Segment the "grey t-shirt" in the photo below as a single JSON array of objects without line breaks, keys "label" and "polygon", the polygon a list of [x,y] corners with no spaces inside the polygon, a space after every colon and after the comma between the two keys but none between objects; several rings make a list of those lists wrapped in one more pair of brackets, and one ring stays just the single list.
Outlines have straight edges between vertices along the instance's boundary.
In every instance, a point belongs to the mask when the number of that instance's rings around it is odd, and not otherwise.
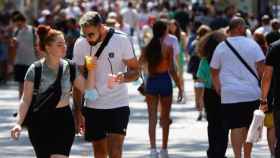
[{"label": "grey t-shirt", "polygon": [[[57,77],[58,69],[56,70],[49,68],[45,62],[45,60],[43,59],[39,61],[43,62],[42,63],[42,68],[41,79],[39,89],[39,93],[41,93],[45,91],[51,84],[53,84]],[[71,88],[70,73],[70,68],[68,62],[65,60],[61,60],[62,63],[63,61],[63,72],[61,80],[62,94],[60,99],[62,100],[65,99],[69,99],[70,95]],[[26,74],[25,79],[26,80],[34,82],[35,76],[35,67],[34,62],[29,68]],[[77,67],[75,77],[77,77],[79,73]]]},{"label": "grey t-shirt", "polygon": [[17,39],[17,44],[16,55],[15,64],[22,65],[30,65],[36,60],[37,60],[35,53],[34,47],[34,43],[35,37],[32,26],[28,25],[27,27],[20,30],[19,31],[16,37]]}]

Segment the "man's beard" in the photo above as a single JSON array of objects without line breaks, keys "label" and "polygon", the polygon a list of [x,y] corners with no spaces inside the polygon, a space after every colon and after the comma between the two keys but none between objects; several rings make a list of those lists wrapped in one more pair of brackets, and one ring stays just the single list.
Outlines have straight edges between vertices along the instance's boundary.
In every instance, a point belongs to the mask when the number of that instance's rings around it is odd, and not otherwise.
[{"label": "man's beard", "polygon": [[93,42],[94,41],[88,41],[88,43],[92,46],[94,46],[100,42],[101,42],[101,36],[99,36],[97,40]]}]

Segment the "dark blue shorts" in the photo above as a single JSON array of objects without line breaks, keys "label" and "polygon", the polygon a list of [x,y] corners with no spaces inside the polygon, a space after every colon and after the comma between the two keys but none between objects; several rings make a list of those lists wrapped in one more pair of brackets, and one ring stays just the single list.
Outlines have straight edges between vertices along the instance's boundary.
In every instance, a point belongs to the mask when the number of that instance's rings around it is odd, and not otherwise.
[{"label": "dark blue shorts", "polygon": [[172,82],[170,76],[168,72],[164,72],[166,73],[157,74],[150,76],[148,76],[148,77],[145,89],[147,94],[150,95],[170,96],[172,95]]}]

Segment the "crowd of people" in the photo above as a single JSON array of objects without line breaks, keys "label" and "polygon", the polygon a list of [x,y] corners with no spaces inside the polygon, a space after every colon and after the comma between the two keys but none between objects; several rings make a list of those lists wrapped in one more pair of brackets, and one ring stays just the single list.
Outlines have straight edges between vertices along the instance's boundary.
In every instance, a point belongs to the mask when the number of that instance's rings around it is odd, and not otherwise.
[{"label": "crowd of people", "polygon": [[[32,112],[37,121],[29,120],[28,127],[29,136],[37,157],[68,157],[73,141],[75,131],[84,133],[86,141],[92,142],[94,157],[99,158],[111,157],[116,158],[122,157],[122,149],[130,114],[128,93],[125,83],[137,80],[143,72],[144,92],[149,122],[150,157],[168,158],[168,147],[169,127],[173,123],[169,113],[172,109],[173,91],[173,83],[178,87],[177,102],[184,105],[187,100],[184,89],[188,85],[184,84],[184,73],[188,72],[193,76],[195,97],[195,106],[198,112],[198,122],[204,118],[209,122],[207,130],[209,146],[207,152],[207,158],[226,158],[229,132],[235,158],[242,158],[242,148],[244,158],[250,158],[253,144],[246,142],[247,133],[253,118],[253,111],[259,108],[266,113],[264,124],[267,128],[267,134],[268,146],[272,157],[280,157],[280,145],[276,138],[280,138],[279,117],[279,65],[277,61],[277,54],[280,37],[280,21],[264,14],[258,22],[257,18],[236,9],[234,5],[230,5],[223,10],[216,8],[214,2],[206,5],[201,5],[197,3],[190,5],[184,2],[172,3],[168,1],[144,1],[137,3],[122,1],[104,3],[96,1],[76,4],[71,3],[63,9],[56,12],[45,9],[40,17],[32,19],[30,26],[27,19],[20,11],[15,11],[5,18],[0,18],[0,58],[0,77],[2,85],[13,76],[19,84],[20,107],[18,113],[17,122],[11,132],[13,138],[17,139],[28,114]],[[36,99],[51,95],[46,93],[54,86],[59,86],[61,90],[58,96],[47,105],[43,104],[37,107]],[[157,115],[159,111],[160,115],[159,123],[162,130],[162,145],[158,153],[156,139]],[[74,100],[74,118],[69,112],[69,98],[72,93]],[[140,46],[140,55],[134,52],[135,45]],[[42,132],[48,136],[43,138],[37,134]],[[41,75],[38,88],[38,69]],[[47,114],[53,114],[53,118],[46,118]],[[59,85],[57,80],[63,80]]]}]

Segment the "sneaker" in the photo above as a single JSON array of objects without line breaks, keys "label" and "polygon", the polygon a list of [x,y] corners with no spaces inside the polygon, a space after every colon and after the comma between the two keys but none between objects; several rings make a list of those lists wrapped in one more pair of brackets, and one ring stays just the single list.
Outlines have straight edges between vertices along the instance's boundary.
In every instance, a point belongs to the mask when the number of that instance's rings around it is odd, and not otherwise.
[{"label": "sneaker", "polygon": [[160,158],[169,158],[168,152],[167,149],[161,149],[160,152]]},{"label": "sneaker", "polygon": [[151,149],[150,152],[149,158],[158,158],[158,153],[156,149]]}]

